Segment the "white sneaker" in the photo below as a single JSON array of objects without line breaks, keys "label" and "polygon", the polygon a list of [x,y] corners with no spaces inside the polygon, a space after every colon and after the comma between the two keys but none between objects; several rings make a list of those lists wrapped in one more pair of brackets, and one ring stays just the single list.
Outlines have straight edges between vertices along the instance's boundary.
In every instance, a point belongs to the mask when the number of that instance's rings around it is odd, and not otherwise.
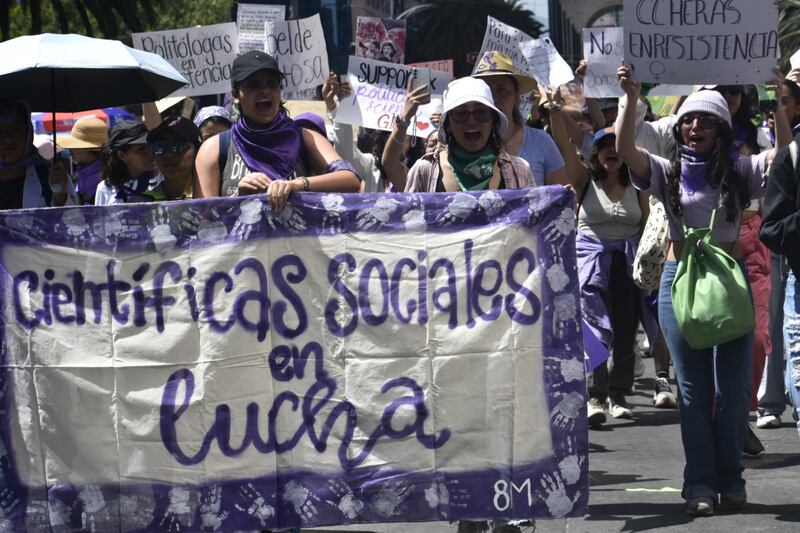
[{"label": "white sneaker", "polygon": [[657,408],[677,408],[677,403],[676,398],[671,389],[668,378],[658,377],[655,380],[655,390],[653,400],[654,406]]},{"label": "white sneaker", "polygon": [[628,406],[624,398],[614,398],[608,397],[608,410],[610,415],[615,418],[629,419],[633,417],[632,410]]},{"label": "white sneaker", "polygon": [[756,422],[756,426],[761,429],[775,429],[781,427],[781,420],[780,416],[776,415],[769,414],[765,414],[758,417]]},{"label": "white sneaker", "polygon": [[591,398],[587,403],[587,411],[588,423],[590,427],[600,427],[607,420],[604,405],[597,398]]}]

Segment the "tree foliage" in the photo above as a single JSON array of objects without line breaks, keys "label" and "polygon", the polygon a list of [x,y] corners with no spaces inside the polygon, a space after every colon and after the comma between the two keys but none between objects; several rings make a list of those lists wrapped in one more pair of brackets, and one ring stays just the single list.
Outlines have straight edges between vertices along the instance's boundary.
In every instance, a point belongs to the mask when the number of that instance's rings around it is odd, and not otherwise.
[{"label": "tree foliage", "polygon": [[45,32],[64,33],[79,33],[84,35],[114,39],[127,39],[130,33],[217,23],[229,19],[232,0],[0,0],[0,36],[4,40],[28,34],[37,34]]}]

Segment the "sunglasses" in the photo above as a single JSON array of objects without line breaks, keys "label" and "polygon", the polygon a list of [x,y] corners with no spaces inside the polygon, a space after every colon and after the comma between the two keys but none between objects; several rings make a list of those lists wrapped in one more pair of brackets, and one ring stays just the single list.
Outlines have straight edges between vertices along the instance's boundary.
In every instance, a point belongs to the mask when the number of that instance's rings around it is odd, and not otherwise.
[{"label": "sunglasses", "polygon": [[685,125],[690,126],[696,122],[699,129],[708,130],[721,123],[719,119],[708,115],[686,115],[681,118],[680,123],[683,127]]},{"label": "sunglasses", "polygon": [[469,119],[470,115],[479,123],[484,123],[491,122],[493,118],[492,110],[487,107],[482,106],[472,111],[464,110],[453,110],[449,115],[453,123],[460,124],[466,123]]},{"label": "sunglasses", "polygon": [[170,153],[177,155],[184,153],[190,147],[190,143],[186,142],[170,142],[158,141],[152,144],[153,153],[157,156],[161,156]]},{"label": "sunglasses", "polygon": [[276,89],[281,88],[281,78],[277,77],[261,77],[257,78],[248,78],[241,83],[241,87],[245,90],[251,92],[256,92],[265,89]]}]

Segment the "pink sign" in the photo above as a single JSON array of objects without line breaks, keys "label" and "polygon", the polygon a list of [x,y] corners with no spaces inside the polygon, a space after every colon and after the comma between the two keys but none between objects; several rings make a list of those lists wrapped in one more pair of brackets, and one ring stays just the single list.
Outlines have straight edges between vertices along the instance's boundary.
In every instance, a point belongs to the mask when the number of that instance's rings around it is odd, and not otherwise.
[{"label": "pink sign", "polygon": [[400,64],[404,64],[405,59],[406,25],[406,20],[384,19],[376,17],[359,17],[357,18],[356,41],[356,56],[381,61]]},{"label": "pink sign", "polygon": [[448,73],[454,79],[454,65],[452,59],[448,59],[446,60],[428,61],[409,64],[409,66],[421,68],[428,68],[435,71]]}]

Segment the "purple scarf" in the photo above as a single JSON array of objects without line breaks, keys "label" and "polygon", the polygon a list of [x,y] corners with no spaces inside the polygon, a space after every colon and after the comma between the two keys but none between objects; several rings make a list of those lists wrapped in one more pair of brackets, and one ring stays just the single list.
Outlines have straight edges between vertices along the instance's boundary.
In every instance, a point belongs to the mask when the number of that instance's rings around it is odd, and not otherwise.
[{"label": "purple scarf", "polygon": [[102,162],[100,159],[88,165],[78,165],[77,170],[77,183],[76,192],[80,193],[88,197],[94,197],[98,185],[102,178]]},{"label": "purple scarf", "polygon": [[685,190],[690,193],[695,193],[704,187],[708,182],[710,174],[710,155],[700,155],[690,148],[684,145],[680,147],[681,165],[681,172],[680,181]]},{"label": "purple scarf", "polygon": [[281,111],[276,117],[266,128],[258,130],[252,129],[247,125],[243,115],[232,127],[232,139],[237,151],[247,167],[252,171],[265,173],[272,180],[284,179],[291,175],[295,168],[300,155],[302,137],[300,130],[292,119]]}]

